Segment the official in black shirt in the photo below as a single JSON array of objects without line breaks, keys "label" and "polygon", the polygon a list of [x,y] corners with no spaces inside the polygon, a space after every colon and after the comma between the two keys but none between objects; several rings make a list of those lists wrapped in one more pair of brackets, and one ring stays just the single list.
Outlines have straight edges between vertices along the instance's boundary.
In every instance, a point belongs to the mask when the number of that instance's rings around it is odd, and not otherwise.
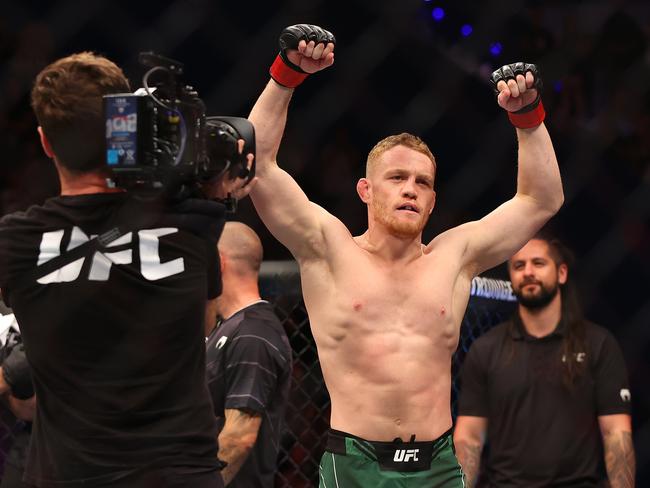
[{"label": "official in black shirt", "polygon": [[[19,323],[36,393],[37,405],[24,480],[36,487],[221,487],[215,438],[216,427],[205,379],[204,317],[206,299],[218,296],[217,263],[214,245],[224,221],[224,205],[201,200],[201,205],[186,201],[182,209],[155,202],[143,203],[120,189],[108,187],[104,153],[105,126],[102,111],[102,95],[131,91],[122,71],[111,60],[89,53],[79,53],[59,60],[46,67],[36,78],[31,97],[44,152],[54,161],[61,185],[61,195],[25,211],[6,216],[0,221],[0,286]],[[116,226],[133,229],[100,251],[91,251],[37,278],[31,278],[34,269]],[[195,229],[213,229],[210,236],[195,233]],[[148,224],[130,227],[134,217]]]},{"label": "official in black shirt", "polygon": [[630,395],[625,364],[620,348],[606,329],[584,320],[569,282],[570,252],[558,241],[540,233],[509,260],[510,279],[519,303],[518,310],[511,320],[494,328],[474,342],[463,364],[458,415],[454,436],[458,457],[470,487],[477,481],[483,443],[487,440],[488,448],[484,469],[487,484],[482,486],[505,488],[590,487],[604,486],[603,460],[612,487],[633,487],[635,466],[631,432]]},{"label": "official in black shirt", "polygon": [[[261,242],[253,230],[241,223],[227,222],[219,242],[224,292],[208,308],[206,327],[207,343],[207,379],[219,425],[219,458],[228,465],[221,471],[226,485],[235,488],[273,488],[280,440],[291,379],[291,351],[286,334],[271,305],[259,297],[258,278],[262,257]],[[213,328],[216,315],[223,317],[217,328]]]}]

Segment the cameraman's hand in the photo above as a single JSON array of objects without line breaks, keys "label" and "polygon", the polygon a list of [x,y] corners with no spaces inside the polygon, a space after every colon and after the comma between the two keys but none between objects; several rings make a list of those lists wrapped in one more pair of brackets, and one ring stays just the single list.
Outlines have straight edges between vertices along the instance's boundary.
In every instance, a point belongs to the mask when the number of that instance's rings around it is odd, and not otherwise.
[{"label": "cameraman's hand", "polygon": [[[223,196],[218,197],[220,198],[225,198],[229,196],[238,200],[245,198],[250,192],[258,180],[256,176],[250,181],[248,181],[244,178],[237,178],[233,180],[223,180],[220,191]],[[254,155],[250,154],[247,156],[248,162],[248,168],[250,169]]]},{"label": "cameraman's hand", "polygon": [[[209,198],[214,198],[223,199],[229,196],[238,200],[246,197],[255,185],[257,178],[253,178],[248,184],[246,178],[237,178],[231,179],[227,174],[218,180],[205,186],[204,191]],[[250,172],[254,159],[254,155],[250,153],[246,156],[247,162],[247,168]],[[238,139],[239,154],[242,154],[244,146],[244,139]]]}]

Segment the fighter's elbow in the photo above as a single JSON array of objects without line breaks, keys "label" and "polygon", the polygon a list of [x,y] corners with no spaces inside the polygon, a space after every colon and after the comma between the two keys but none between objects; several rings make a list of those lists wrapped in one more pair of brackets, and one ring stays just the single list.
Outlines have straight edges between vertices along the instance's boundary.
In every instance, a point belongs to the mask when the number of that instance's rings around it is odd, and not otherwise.
[{"label": "fighter's elbow", "polygon": [[554,215],[559,212],[564,204],[564,190],[562,189],[562,185],[559,185],[558,189],[554,192],[551,205],[551,210]]},{"label": "fighter's elbow", "polygon": [[562,188],[560,187],[552,190],[548,189],[541,192],[527,195],[529,201],[534,202],[533,204],[537,209],[538,213],[549,219],[553,217],[560,209],[564,202],[564,194]]},{"label": "fighter's elbow", "polygon": [[562,206],[563,202],[563,198],[558,199],[554,199],[553,201],[545,201],[538,205],[538,214],[541,221],[546,222],[553,218],[559,211]]},{"label": "fighter's elbow", "polygon": [[564,203],[564,194],[561,186],[557,191],[553,193],[549,199],[548,206],[550,212],[553,216],[559,211]]}]

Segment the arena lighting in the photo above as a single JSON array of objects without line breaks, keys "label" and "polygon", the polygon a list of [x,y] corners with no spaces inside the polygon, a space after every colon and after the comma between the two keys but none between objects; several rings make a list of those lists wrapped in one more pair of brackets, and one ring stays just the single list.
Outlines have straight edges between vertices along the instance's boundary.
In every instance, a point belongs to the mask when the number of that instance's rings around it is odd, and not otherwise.
[{"label": "arena lighting", "polygon": [[460,30],[461,34],[463,37],[467,37],[471,35],[473,31],[473,29],[471,25],[469,24],[463,24]]},{"label": "arena lighting", "polygon": [[440,21],[444,18],[445,14],[444,10],[440,7],[435,7],[432,11],[432,18],[436,21]]},{"label": "arena lighting", "polygon": [[493,42],[490,46],[490,53],[495,57],[500,55],[502,51],[502,44],[499,42]]},{"label": "arena lighting", "polygon": [[562,91],[563,87],[563,83],[562,80],[557,80],[553,82],[553,85],[554,91],[558,92],[558,93]]}]

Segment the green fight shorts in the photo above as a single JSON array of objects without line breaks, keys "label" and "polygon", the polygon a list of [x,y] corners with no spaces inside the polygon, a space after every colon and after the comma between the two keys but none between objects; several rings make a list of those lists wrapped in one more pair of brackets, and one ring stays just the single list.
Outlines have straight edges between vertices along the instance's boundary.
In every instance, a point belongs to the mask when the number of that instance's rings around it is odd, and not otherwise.
[{"label": "green fight shorts", "polygon": [[390,442],[368,441],[350,434],[330,429],[328,433],[327,445],[320,464],[319,488],[464,488],[464,476],[455,456],[451,430],[445,433],[433,441],[415,442],[413,437],[410,442],[404,442],[400,439]]}]

